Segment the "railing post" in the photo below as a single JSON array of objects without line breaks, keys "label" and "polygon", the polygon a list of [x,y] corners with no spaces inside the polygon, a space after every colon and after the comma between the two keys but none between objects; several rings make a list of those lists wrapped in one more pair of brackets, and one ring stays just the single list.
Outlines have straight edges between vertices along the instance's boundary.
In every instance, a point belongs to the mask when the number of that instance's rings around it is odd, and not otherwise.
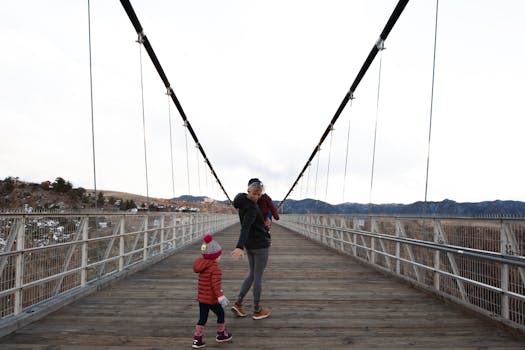
[{"label": "railing post", "polygon": [[122,271],[124,268],[125,246],[125,239],[124,235],[125,231],[125,216],[120,217],[119,238],[119,271]]},{"label": "railing post", "polygon": [[[352,250],[353,256],[357,256],[357,235],[356,233],[352,233],[351,236],[352,246]],[[359,217],[355,217],[353,220],[353,230],[358,230],[359,228]]]},{"label": "railing post", "polygon": [[[376,241],[374,237],[372,237],[371,240],[371,246],[370,263],[373,265],[375,265],[375,260],[376,254],[375,243]],[[377,225],[377,221],[376,220],[371,218],[371,232],[374,233],[378,233]]]},{"label": "railing post", "polygon": [[81,287],[83,287],[87,284],[88,276],[87,270],[88,268],[88,250],[89,228],[89,216],[85,216],[83,220],[82,225],[82,234],[81,257]]},{"label": "railing post", "polygon": [[188,215],[188,219],[189,227],[188,225],[189,231],[189,237],[188,241],[191,242],[194,238],[194,230],[195,232],[194,225],[194,218],[192,215],[186,214]]},{"label": "railing post", "polygon": [[161,215],[160,220],[160,253],[161,255],[164,251],[165,237],[165,232],[164,227],[165,227],[164,223],[165,215]]},{"label": "railing post", "polygon": [[17,315],[21,313],[23,305],[23,294],[24,272],[24,259],[25,237],[25,216],[17,220],[16,245],[17,253],[16,257],[15,266],[16,266],[15,273],[15,284],[16,290],[14,294],[14,315]]},{"label": "railing post", "polygon": [[343,252],[345,252],[344,236],[344,232],[347,227],[346,222],[347,218],[346,217],[342,217],[341,220],[339,235],[340,243],[340,250]]},{"label": "railing post", "polygon": [[[501,316],[505,319],[509,319],[509,295],[507,294],[509,286],[509,264],[501,264],[501,280],[500,282],[502,291],[501,302]],[[509,253],[507,248],[509,244],[505,230],[505,225],[501,220],[500,225],[500,252],[503,254],[507,254]]]},{"label": "railing post", "polygon": [[171,214],[172,236],[172,248],[176,248],[177,247],[176,234],[176,214],[174,213]]},{"label": "railing post", "polygon": [[[400,275],[401,273],[401,267],[400,254],[401,250],[399,241],[398,240],[395,244],[396,268],[395,266],[396,274]],[[396,238],[399,238],[401,234],[401,223],[399,219],[396,219],[396,225],[395,234]]]},{"label": "railing post", "polygon": [[[437,250],[434,253],[434,272],[433,281],[435,290],[438,291],[440,290],[440,272],[439,274],[440,268],[440,252],[441,251]],[[434,229],[434,243],[438,243],[440,244],[444,242],[440,242],[440,232],[439,232],[437,223],[433,225]],[[423,221],[423,225],[425,225],[425,221]],[[435,219],[436,221],[439,219]]]},{"label": "railing post", "polygon": [[148,226],[149,216],[146,214],[144,217],[144,222],[143,245],[143,260],[146,261],[147,261],[148,257]]}]

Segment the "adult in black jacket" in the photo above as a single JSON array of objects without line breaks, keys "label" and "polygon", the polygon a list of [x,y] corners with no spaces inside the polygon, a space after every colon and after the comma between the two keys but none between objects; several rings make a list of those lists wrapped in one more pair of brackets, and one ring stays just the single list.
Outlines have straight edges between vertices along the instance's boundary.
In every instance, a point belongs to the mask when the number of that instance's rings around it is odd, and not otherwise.
[{"label": "adult in black jacket", "polygon": [[235,198],[233,203],[234,207],[238,209],[241,229],[238,241],[236,247],[232,253],[232,257],[236,261],[244,256],[244,248],[249,262],[249,274],[243,282],[240,289],[237,300],[233,305],[232,309],[238,316],[243,317],[248,316],[242,306],[243,300],[253,284],[253,298],[254,306],[252,318],[257,320],[265,318],[269,316],[271,311],[261,305],[262,279],[264,271],[268,262],[269,250],[271,243],[270,235],[266,229],[263,216],[256,202],[262,194],[263,186],[261,182],[254,182],[249,185],[246,193],[239,193]]}]

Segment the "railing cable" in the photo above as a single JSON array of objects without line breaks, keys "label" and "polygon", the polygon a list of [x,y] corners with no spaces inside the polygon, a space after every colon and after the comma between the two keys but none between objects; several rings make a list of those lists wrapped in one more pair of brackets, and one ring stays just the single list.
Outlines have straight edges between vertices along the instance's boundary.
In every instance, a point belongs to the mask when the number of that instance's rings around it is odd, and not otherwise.
[{"label": "railing cable", "polygon": [[329,132],[331,126],[335,125],[336,122],[349,100],[351,100],[357,87],[366,73],[378,52],[377,42],[381,41],[385,41],[407,4],[409,0],[400,0],[396,6],[379,37],[377,41],[374,45],[349,90],[346,94],[324,133],[306,163],[288,192],[278,206],[279,207],[285,202],[289,195],[297,184],[309,163],[314,157],[318,151],[319,146],[323,143]]}]

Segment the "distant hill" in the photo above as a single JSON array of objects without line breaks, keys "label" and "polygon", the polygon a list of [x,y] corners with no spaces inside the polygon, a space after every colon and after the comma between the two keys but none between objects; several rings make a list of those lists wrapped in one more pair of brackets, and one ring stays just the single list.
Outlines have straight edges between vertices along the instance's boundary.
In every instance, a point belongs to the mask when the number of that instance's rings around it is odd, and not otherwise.
[{"label": "distant hill", "polygon": [[[477,202],[466,202],[462,203],[447,199],[439,202],[424,202],[420,201],[410,204],[375,204],[345,203],[334,205],[319,200],[311,199],[295,200],[289,199],[284,203],[284,213],[295,214],[362,214],[385,215],[416,215],[474,217],[525,217],[525,202],[517,201],[504,201],[500,200]],[[186,195],[180,197],[174,198],[174,200],[197,201],[203,201],[205,197],[197,197]],[[228,204],[228,201],[217,202],[219,203]],[[276,207],[280,201],[274,201]]]},{"label": "distant hill", "polygon": [[181,196],[172,198],[171,200],[179,201],[198,202],[202,202],[209,197],[203,196],[195,196],[187,195],[183,195]]},{"label": "distant hill", "polygon": [[[178,197],[171,198],[171,200],[176,201],[197,202],[203,202],[210,198],[211,197],[202,196],[182,195]],[[223,201],[212,199],[215,203],[225,205],[230,205],[230,202],[227,200],[223,200]]]},{"label": "distant hill", "polygon": [[[21,181],[17,178],[9,177],[0,181],[0,210],[32,208],[36,210],[61,209],[85,209],[94,208],[96,200],[99,209],[110,210],[124,210],[137,207],[152,210],[176,210],[183,207],[197,208],[201,211],[208,212],[235,213],[234,209],[227,200],[222,201],[214,200],[204,196],[197,196],[185,195],[171,199],[151,198],[133,194],[113,191],[99,190],[96,197],[93,190],[73,187],[70,182],[58,177],[54,182],[46,181],[39,183],[28,183]],[[462,203],[447,199],[439,202],[417,202],[410,204],[375,204],[345,203],[334,205],[318,200],[313,199],[293,200],[289,198],[281,209],[284,213],[301,214],[352,214],[436,216],[473,217],[516,217],[525,218],[525,202],[499,200],[470,203]],[[273,201],[277,207],[279,201]]]},{"label": "distant hill", "polygon": [[410,204],[372,204],[346,203],[335,205],[312,199],[298,200],[287,200],[284,204],[284,212],[302,214],[308,213],[329,214],[357,214],[390,215],[419,215],[442,216],[479,217],[525,217],[525,202],[515,201],[501,201],[501,200],[477,202],[473,203],[468,202],[462,203],[447,199],[439,202],[428,202],[426,203],[421,201]]},{"label": "distant hill", "polygon": [[235,211],[232,207],[219,202],[206,202],[202,200],[189,202],[184,200],[176,201],[168,199],[148,197],[136,194],[107,190],[97,190],[96,195],[94,190],[81,188],[74,188],[70,182],[59,177],[53,182],[47,180],[40,183],[23,182],[16,177],[8,177],[0,181],[0,211],[23,210],[27,212],[57,210],[93,210],[93,209],[109,211],[122,211],[134,209],[156,211],[193,211],[223,213],[234,213]]}]

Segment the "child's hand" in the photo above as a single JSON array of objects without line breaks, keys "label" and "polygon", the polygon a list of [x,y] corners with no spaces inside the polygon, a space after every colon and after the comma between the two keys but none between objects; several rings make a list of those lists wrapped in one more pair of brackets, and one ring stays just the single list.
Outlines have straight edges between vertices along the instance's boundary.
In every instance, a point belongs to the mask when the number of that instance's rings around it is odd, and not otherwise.
[{"label": "child's hand", "polygon": [[218,300],[219,302],[223,308],[224,310],[229,305],[229,301],[225,295],[223,295],[218,298]]}]

